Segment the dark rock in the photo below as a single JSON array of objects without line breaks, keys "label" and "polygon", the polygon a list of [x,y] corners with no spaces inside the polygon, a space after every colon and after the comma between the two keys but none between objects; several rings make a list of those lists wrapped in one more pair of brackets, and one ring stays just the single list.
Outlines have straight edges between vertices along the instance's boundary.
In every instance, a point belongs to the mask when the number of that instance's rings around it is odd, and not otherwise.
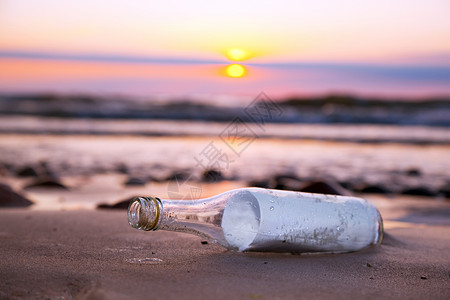
[{"label": "dark rock", "polygon": [[279,174],[274,176],[273,179],[277,182],[284,179],[292,179],[299,180],[299,179],[295,174],[291,174],[287,173],[285,174]]},{"label": "dark rock", "polygon": [[254,180],[247,182],[247,186],[252,187],[268,188],[272,188],[272,187],[269,180]]},{"label": "dark rock", "polygon": [[297,176],[289,174],[280,174],[282,175],[277,175],[273,177],[273,178],[270,182],[272,188],[284,190],[291,190],[295,191],[299,189],[301,182],[302,182]]},{"label": "dark rock", "polygon": [[208,241],[201,241],[201,244],[204,245],[208,244]]},{"label": "dark rock", "polygon": [[450,199],[450,183],[449,185],[441,187],[438,192],[438,194],[448,199]]},{"label": "dark rock", "polygon": [[33,204],[33,202],[29,200],[12,190],[9,186],[4,184],[0,184],[0,207],[25,207],[29,206]]},{"label": "dark rock", "polygon": [[434,192],[426,187],[416,187],[412,188],[406,189],[401,192],[401,194],[407,195],[422,196],[437,196],[437,194],[438,193]]},{"label": "dark rock", "polygon": [[152,174],[154,175],[148,175],[147,178],[147,182],[154,182],[159,183],[164,182],[166,181],[168,177],[163,175],[161,176],[156,175]]},{"label": "dark rock", "polygon": [[15,172],[18,177],[53,177],[51,178],[56,177],[56,175],[49,167],[47,162],[46,161],[42,161],[35,165],[28,165],[24,166]]},{"label": "dark rock", "polygon": [[339,186],[340,185],[345,189],[349,191],[358,192],[359,192],[364,188],[369,185],[359,179],[347,179],[349,180],[338,182]]},{"label": "dark rock", "polygon": [[423,280],[426,280],[428,278],[425,276],[421,276],[422,281]]},{"label": "dark rock", "polygon": [[272,184],[272,188],[283,190],[287,190],[296,191],[300,190],[301,186],[303,185],[302,181],[298,179],[288,178],[280,178],[280,179],[273,181],[272,180],[271,186]]},{"label": "dark rock", "polygon": [[124,174],[128,174],[129,171],[127,166],[126,165],[122,163],[122,164],[117,165],[116,167],[116,171],[119,173]]},{"label": "dark rock", "polygon": [[380,185],[367,185],[357,190],[362,193],[377,194],[389,194],[390,192],[389,190],[384,187]]},{"label": "dark rock", "polygon": [[271,178],[266,178],[254,180],[247,182],[247,186],[252,187],[256,187],[272,189],[289,190],[295,191],[299,188],[302,182],[299,178],[294,175],[285,174],[276,175]]},{"label": "dark rock", "polygon": [[147,177],[147,181],[159,183],[164,182],[167,180],[167,176],[150,175],[148,176]]},{"label": "dark rock", "polygon": [[406,175],[413,177],[416,177],[421,176],[421,172],[420,170],[415,168],[412,168],[406,171]]},{"label": "dark rock", "polygon": [[19,177],[37,177],[39,174],[36,168],[29,166],[25,166],[23,167],[17,171],[16,175]]},{"label": "dark rock", "polygon": [[129,185],[142,186],[146,184],[147,180],[145,178],[133,177],[129,177],[127,181],[126,180],[125,185]]},{"label": "dark rock", "polygon": [[305,182],[298,178],[294,175],[278,175],[269,180],[263,180],[249,181],[247,185],[250,186],[266,188],[271,188],[283,190],[287,190],[304,192],[315,193],[329,194],[340,195],[351,195],[350,191],[349,191],[343,187],[338,183],[332,180],[323,180],[309,181]]},{"label": "dark rock", "polygon": [[130,203],[136,196],[132,196],[134,197],[127,198],[119,201],[114,204],[101,204],[97,205],[97,208],[102,209],[128,209],[128,207]]},{"label": "dark rock", "polygon": [[369,263],[367,263],[366,265],[367,267],[371,267],[373,266]]},{"label": "dark rock", "polygon": [[166,180],[169,181],[181,181],[183,182],[189,180],[192,176],[192,174],[186,171],[178,171],[168,176]]},{"label": "dark rock", "polygon": [[344,188],[348,190],[353,190],[354,185],[350,182],[344,181],[338,181],[337,183],[343,187]]},{"label": "dark rock", "polygon": [[304,185],[298,189],[302,192],[315,193],[327,194],[340,195],[350,195],[351,193],[347,190],[345,189],[336,182],[329,180],[325,181],[313,181],[302,184]]},{"label": "dark rock", "polygon": [[217,170],[211,169],[207,170],[205,170],[202,175],[202,181],[207,182],[217,182],[223,180],[224,178],[221,172]]},{"label": "dark rock", "polygon": [[67,190],[68,188],[56,178],[39,178],[34,182],[24,187],[24,189],[37,188],[44,188],[59,189],[63,189]]}]

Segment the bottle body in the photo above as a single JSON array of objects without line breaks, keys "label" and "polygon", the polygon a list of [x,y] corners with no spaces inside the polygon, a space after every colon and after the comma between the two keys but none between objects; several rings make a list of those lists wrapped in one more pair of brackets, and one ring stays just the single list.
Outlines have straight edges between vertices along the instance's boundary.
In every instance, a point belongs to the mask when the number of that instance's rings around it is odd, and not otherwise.
[{"label": "bottle body", "polygon": [[[159,207],[159,215],[156,221],[146,216],[144,212],[152,208],[142,206],[137,199],[129,206],[129,221],[132,226],[139,229],[152,230],[156,228],[193,233],[210,239],[229,249],[245,251],[298,252],[331,252],[335,253],[356,251],[381,242],[383,229],[381,216],[375,207],[368,202],[360,198],[253,188],[244,188],[226,192],[214,197],[191,201],[178,201],[154,200]],[[153,228],[142,226],[142,224],[154,225]],[[142,222],[139,226],[138,218]],[[138,205],[140,210],[135,210]]]}]

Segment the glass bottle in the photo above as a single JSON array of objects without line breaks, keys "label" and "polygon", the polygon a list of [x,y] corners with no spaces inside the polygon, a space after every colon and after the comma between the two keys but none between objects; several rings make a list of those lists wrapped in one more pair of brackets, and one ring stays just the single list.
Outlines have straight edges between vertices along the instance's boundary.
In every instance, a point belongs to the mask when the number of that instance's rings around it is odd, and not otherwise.
[{"label": "glass bottle", "polygon": [[145,230],[168,230],[195,234],[232,250],[243,251],[260,251],[301,253],[306,252],[323,252],[338,253],[355,251],[381,243],[383,232],[383,223],[380,213],[372,204],[361,198],[256,188],[243,188],[233,190],[208,198],[196,200],[162,200],[156,197],[137,197],[130,202],[128,213],[129,224],[136,229]]}]

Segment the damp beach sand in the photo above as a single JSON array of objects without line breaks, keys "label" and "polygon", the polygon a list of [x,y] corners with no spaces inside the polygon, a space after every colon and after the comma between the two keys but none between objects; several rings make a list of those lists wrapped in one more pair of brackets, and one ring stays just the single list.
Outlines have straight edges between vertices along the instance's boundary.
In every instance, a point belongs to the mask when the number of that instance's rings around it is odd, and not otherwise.
[{"label": "damp beach sand", "polygon": [[[449,181],[448,143],[437,144],[430,141],[426,144],[382,142],[378,143],[297,139],[265,138],[255,140],[238,156],[230,156],[230,168],[218,172],[195,169],[196,159],[211,142],[218,147],[223,141],[216,136],[188,136],[180,137],[41,134],[0,134],[0,182],[9,186],[0,197],[2,201],[13,199],[11,190],[35,203],[27,208],[5,207],[0,208],[0,299],[309,299],[448,299],[450,295],[450,205],[447,188]],[[192,196],[208,197],[231,189],[250,186],[291,189],[303,188],[314,179],[316,189],[326,187],[365,198],[379,209],[385,221],[385,236],[382,245],[359,252],[335,255],[300,255],[265,253],[236,253],[192,235],[161,231],[143,233],[128,226],[126,210],[96,209],[101,204],[106,207],[136,195],[154,195],[164,198],[174,198],[194,187],[201,193]],[[174,179],[189,179],[186,189],[174,194]]]},{"label": "damp beach sand", "polygon": [[185,234],[168,232],[144,232],[133,229],[127,224],[125,211],[97,210],[81,210],[59,211],[20,209],[0,209],[0,278],[0,299],[250,299],[346,299],[350,298],[421,299],[448,299],[450,292],[450,255],[448,249],[450,238],[449,207],[447,203],[435,202],[430,206],[427,199],[400,198],[393,206],[390,200],[383,197],[368,198],[378,207],[385,218],[385,237],[382,245],[359,252],[335,255],[300,255],[265,253],[240,253],[229,251],[215,244],[207,243],[198,237]]}]

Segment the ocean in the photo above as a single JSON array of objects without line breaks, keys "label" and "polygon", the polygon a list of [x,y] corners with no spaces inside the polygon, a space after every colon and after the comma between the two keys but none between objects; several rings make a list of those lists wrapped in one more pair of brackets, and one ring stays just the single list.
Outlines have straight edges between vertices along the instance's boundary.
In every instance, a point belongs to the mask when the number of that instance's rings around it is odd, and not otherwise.
[{"label": "ocean", "polygon": [[450,94],[450,65],[396,62],[382,63],[378,62],[342,62],[338,63],[328,62],[241,62],[242,67],[246,69],[245,77],[233,78],[226,75],[225,68],[233,62],[180,59],[158,59],[142,57],[121,57],[78,55],[54,55],[38,53],[20,53],[0,51],[0,93],[42,93],[112,95],[124,95],[128,97],[148,97],[168,99],[202,99],[216,102],[218,98],[224,97],[231,98],[252,99],[263,91],[272,98],[284,98],[294,95],[313,95],[342,94],[360,95],[365,97],[378,96],[389,98],[403,97],[410,98],[444,96]]},{"label": "ocean", "polygon": [[450,102],[444,98],[422,99],[369,99],[338,95],[323,97],[274,100],[263,93],[258,95],[257,101],[249,100],[241,105],[236,102],[209,102],[194,100],[155,101],[139,98],[115,98],[78,95],[45,94],[37,95],[3,95],[0,99],[0,167],[12,176],[25,167],[44,168],[51,175],[77,184],[66,197],[83,194],[84,178],[104,178],[111,175],[115,180],[104,179],[101,190],[112,197],[105,184],[109,182],[114,186],[136,181],[160,190],[163,184],[167,193],[175,177],[195,188],[207,179],[205,174],[216,174],[219,181],[234,182],[239,186],[279,187],[281,182],[296,182],[319,181],[334,182],[353,192],[373,192],[394,195],[400,194],[419,195],[437,198],[447,197],[450,184],[450,127]]}]

